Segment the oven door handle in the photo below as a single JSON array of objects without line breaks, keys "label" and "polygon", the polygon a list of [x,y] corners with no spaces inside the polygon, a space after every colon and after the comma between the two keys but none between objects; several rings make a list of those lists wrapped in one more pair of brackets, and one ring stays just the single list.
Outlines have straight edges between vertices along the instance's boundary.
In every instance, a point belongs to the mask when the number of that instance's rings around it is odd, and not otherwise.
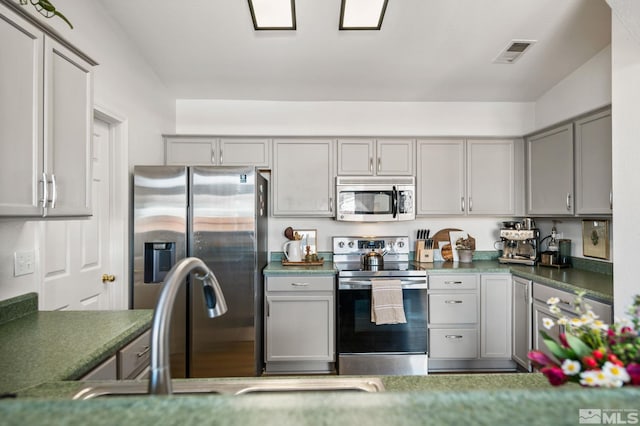
[{"label": "oven door handle", "polygon": [[[352,290],[371,289],[371,280],[363,279],[358,280],[351,279],[347,280],[339,280],[338,290]],[[401,284],[403,289],[427,289],[428,287],[426,278],[425,280],[401,280]]]}]

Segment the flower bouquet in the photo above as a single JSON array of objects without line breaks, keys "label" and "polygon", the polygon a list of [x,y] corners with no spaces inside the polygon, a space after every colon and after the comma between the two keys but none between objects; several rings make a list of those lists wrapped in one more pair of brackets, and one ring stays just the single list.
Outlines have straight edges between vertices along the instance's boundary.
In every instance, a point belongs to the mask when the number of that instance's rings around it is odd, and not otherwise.
[{"label": "flower bouquet", "polygon": [[[570,382],[575,382],[588,387],[620,387],[624,385],[640,386],[640,296],[635,296],[633,305],[629,309],[629,318],[614,321],[614,324],[608,325],[598,319],[584,299],[584,292],[576,294],[575,311],[578,317],[570,319],[563,315],[557,304],[561,301],[554,297],[547,301],[551,311],[559,317],[557,323],[561,326],[558,341],[550,337],[543,329],[540,332],[545,344],[555,359],[551,358],[539,351],[530,351],[528,357],[534,366],[542,372],[554,387]],[[551,318],[543,318],[543,325],[549,331],[555,324]]]}]

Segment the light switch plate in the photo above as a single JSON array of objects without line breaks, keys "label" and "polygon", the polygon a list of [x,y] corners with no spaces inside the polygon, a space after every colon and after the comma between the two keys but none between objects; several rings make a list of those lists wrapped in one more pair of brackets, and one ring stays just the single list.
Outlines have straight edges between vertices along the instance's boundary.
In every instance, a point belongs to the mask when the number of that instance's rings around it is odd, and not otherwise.
[{"label": "light switch plate", "polygon": [[14,252],[14,276],[16,277],[20,276],[34,273],[35,269],[35,251],[25,251],[21,252]]}]

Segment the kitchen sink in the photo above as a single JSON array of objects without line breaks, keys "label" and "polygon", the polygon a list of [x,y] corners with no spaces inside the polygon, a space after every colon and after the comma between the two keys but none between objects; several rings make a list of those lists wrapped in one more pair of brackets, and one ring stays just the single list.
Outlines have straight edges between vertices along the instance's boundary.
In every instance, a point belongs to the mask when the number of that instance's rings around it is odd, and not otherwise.
[{"label": "kitchen sink", "polygon": [[[383,383],[379,378],[362,377],[351,377],[347,378],[246,378],[230,379],[196,379],[176,380],[172,381],[173,395],[192,395],[215,394],[237,395],[261,393],[288,392],[339,392],[343,391],[380,392],[385,390]],[[148,394],[148,383],[144,381],[114,381],[96,383],[84,382],[85,386],[72,397],[76,400],[83,400],[104,397],[142,396]]]}]

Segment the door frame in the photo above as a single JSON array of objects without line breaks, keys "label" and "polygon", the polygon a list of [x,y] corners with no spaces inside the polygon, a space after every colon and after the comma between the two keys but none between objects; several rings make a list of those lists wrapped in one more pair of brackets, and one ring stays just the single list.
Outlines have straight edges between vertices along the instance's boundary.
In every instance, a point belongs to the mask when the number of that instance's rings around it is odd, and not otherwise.
[{"label": "door frame", "polygon": [[109,146],[110,162],[109,166],[110,184],[109,200],[110,232],[109,238],[110,244],[110,249],[107,257],[117,281],[122,285],[115,286],[115,291],[110,291],[109,298],[110,310],[124,310],[129,309],[130,284],[129,279],[129,246],[128,242],[129,228],[129,204],[128,187],[129,183],[128,148],[128,119],[122,115],[108,108],[98,104],[94,104],[93,113],[93,119],[100,119],[110,125]]}]

